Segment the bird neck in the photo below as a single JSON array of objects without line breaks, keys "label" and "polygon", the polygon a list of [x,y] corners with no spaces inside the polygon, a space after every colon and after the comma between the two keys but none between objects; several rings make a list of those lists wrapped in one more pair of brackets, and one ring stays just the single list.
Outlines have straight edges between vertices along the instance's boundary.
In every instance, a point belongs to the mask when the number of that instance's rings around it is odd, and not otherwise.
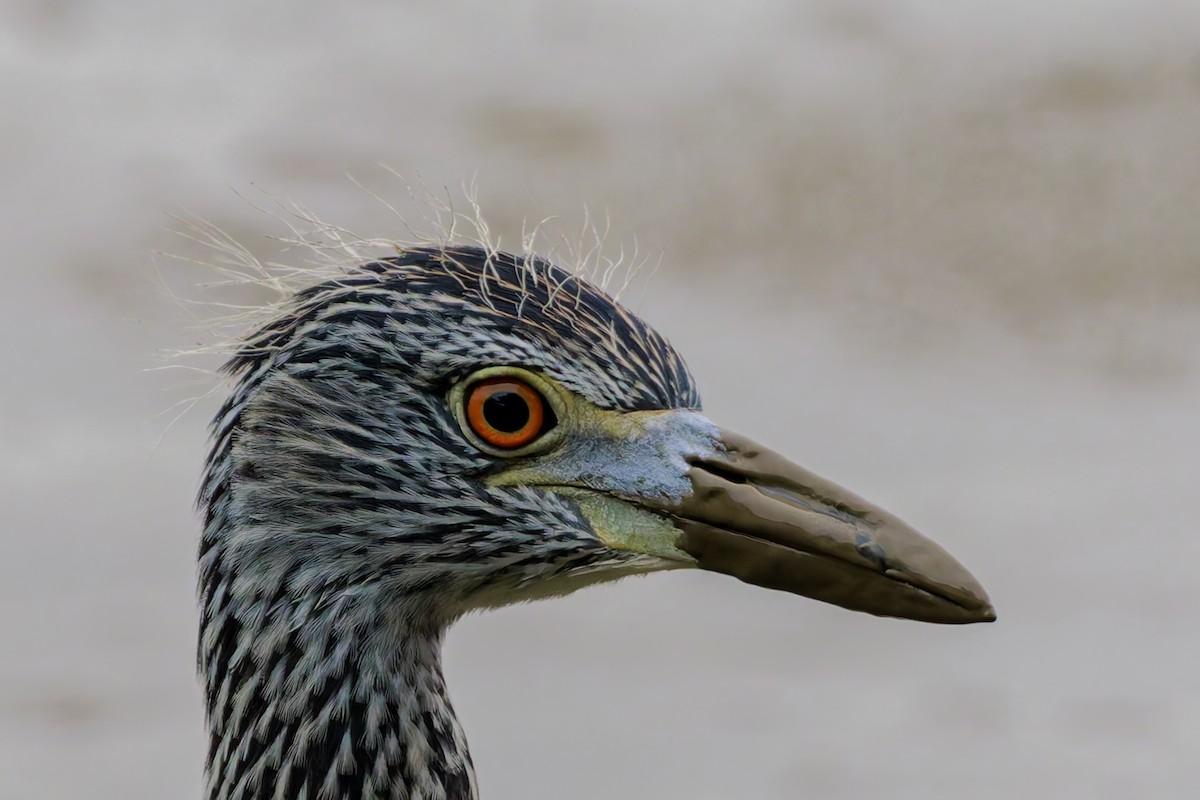
[{"label": "bird neck", "polygon": [[327,591],[282,580],[282,586],[268,587],[259,579],[244,579],[221,568],[220,554],[211,552],[201,558],[201,625],[199,665],[206,696],[210,742],[206,773],[207,800],[293,800],[319,798],[342,800],[433,798],[476,800],[476,781],[464,736],[446,693],[441,666],[442,626],[413,624],[370,591],[333,587]]}]

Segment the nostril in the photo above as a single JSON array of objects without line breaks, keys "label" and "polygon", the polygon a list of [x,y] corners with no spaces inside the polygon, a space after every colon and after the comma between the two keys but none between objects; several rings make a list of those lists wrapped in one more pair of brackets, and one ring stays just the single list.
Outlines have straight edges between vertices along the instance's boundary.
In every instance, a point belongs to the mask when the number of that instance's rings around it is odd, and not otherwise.
[{"label": "nostril", "polygon": [[690,462],[694,467],[698,468],[729,482],[737,484],[743,484],[747,483],[747,478],[742,474],[730,468],[728,468],[718,463],[700,460],[695,460]]}]

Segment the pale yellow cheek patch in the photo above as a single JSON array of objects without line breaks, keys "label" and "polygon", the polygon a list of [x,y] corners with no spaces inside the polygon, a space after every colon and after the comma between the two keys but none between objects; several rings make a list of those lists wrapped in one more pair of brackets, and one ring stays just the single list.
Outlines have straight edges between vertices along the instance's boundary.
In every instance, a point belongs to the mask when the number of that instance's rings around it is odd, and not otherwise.
[{"label": "pale yellow cheek patch", "polygon": [[564,488],[556,491],[573,499],[592,526],[599,538],[608,546],[614,549],[659,557],[671,561],[694,565],[697,560],[676,546],[681,532],[667,520],[661,516],[615,498],[589,491]]}]

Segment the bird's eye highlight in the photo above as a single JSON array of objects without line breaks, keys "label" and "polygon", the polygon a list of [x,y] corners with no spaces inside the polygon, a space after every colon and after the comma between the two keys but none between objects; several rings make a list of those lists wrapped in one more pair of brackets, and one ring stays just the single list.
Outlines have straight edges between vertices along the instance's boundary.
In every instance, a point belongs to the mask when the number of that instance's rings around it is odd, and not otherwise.
[{"label": "bird's eye highlight", "polygon": [[479,381],[468,388],[466,396],[466,418],[472,432],[488,445],[503,450],[515,450],[530,444],[553,427],[555,421],[553,412],[540,392],[524,381],[509,375]]}]

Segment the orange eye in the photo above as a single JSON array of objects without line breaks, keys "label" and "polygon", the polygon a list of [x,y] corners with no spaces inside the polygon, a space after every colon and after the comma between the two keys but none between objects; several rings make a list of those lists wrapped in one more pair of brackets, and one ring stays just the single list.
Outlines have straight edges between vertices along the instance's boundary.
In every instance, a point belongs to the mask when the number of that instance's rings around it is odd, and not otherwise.
[{"label": "orange eye", "polygon": [[553,415],[542,395],[527,383],[517,378],[506,376],[481,381],[469,387],[466,399],[466,416],[472,431],[484,442],[499,449],[517,449],[532,443],[555,423]]}]

